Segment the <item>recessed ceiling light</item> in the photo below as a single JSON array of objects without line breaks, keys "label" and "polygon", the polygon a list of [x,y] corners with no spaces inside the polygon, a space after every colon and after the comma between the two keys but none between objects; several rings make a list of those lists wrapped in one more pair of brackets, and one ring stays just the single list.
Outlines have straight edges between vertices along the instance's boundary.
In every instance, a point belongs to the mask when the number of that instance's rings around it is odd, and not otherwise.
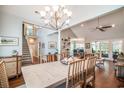
[{"label": "recessed ceiling light", "polygon": [[115,27],[115,24],[112,24],[112,27]]},{"label": "recessed ceiling light", "polygon": [[79,25],[82,27],[84,27],[84,24]]}]

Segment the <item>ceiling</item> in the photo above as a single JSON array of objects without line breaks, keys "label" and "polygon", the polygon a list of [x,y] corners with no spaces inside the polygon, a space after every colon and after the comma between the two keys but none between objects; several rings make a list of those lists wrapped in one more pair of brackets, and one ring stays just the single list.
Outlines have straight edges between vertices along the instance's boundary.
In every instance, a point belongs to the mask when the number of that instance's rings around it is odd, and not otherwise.
[{"label": "ceiling", "polygon": [[[99,15],[101,15],[105,13],[116,9],[122,7],[121,5],[70,5],[66,6],[71,10],[73,14],[72,15],[72,19],[71,19],[69,27],[73,26],[79,23],[95,17]],[[40,16],[34,13],[34,11],[38,10],[42,10],[44,6],[45,5],[11,5],[7,6],[9,5],[3,5],[5,6],[0,6],[1,11],[17,16],[21,17],[26,21],[32,22],[38,25],[43,25],[40,19]]]},{"label": "ceiling", "polygon": [[112,12],[106,14],[99,17],[99,25],[108,25],[115,24],[115,27],[113,28],[109,28],[105,30],[107,31],[103,32],[102,32],[98,30],[96,30],[96,26],[98,26],[98,18],[94,18],[94,19],[83,22],[83,25],[85,26],[81,27],[81,24],[78,24],[72,27],[71,28],[71,29],[75,35],[79,38],[82,38],[83,37],[87,39],[88,41],[93,40],[98,40],[113,39],[124,38],[124,17],[123,19],[124,15],[124,8],[120,8],[120,9],[112,11]]}]

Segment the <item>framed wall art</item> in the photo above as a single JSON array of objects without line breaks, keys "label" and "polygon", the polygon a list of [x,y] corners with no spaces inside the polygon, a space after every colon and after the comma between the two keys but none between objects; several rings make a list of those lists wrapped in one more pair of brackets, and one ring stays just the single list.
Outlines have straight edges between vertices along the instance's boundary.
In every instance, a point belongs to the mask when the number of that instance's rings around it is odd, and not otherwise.
[{"label": "framed wall art", "polygon": [[9,46],[13,45],[17,46],[19,43],[19,38],[15,37],[10,37],[4,36],[0,36],[0,46]]},{"label": "framed wall art", "polygon": [[57,45],[57,43],[53,41],[49,41],[51,42],[48,42],[48,48],[51,49],[55,49]]},{"label": "framed wall art", "polygon": [[90,43],[85,43],[85,47],[86,49],[90,49]]},{"label": "framed wall art", "polygon": [[42,43],[41,46],[43,48],[45,48],[45,43]]}]

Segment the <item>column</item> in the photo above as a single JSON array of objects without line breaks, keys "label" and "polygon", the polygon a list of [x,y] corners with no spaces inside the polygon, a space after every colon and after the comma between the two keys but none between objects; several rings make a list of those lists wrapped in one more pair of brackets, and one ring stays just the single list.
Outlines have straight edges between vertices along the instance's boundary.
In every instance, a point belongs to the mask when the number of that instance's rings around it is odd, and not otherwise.
[{"label": "column", "polygon": [[122,51],[124,54],[124,40],[123,38],[122,45]]},{"label": "column", "polygon": [[60,61],[61,48],[61,32],[62,31],[58,30],[58,61]]},{"label": "column", "polygon": [[109,59],[112,60],[113,58],[113,57],[112,54],[113,56],[112,49],[112,41],[109,41]]}]

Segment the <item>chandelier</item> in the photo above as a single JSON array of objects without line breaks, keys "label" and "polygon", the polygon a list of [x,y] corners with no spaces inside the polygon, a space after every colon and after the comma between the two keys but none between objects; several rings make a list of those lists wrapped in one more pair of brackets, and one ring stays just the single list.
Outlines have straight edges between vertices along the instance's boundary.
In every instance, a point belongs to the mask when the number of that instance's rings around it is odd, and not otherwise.
[{"label": "chandelier", "polygon": [[68,25],[69,25],[70,20],[72,15],[72,12],[68,10],[65,6],[61,6],[60,5],[56,6],[46,6],[45,5],[44,10],[40,11],[36,11],[34,12],[40,15],[41,19],[42,22],[45,23],[45,26],[49,27],[55,30],[59,30]]}]

